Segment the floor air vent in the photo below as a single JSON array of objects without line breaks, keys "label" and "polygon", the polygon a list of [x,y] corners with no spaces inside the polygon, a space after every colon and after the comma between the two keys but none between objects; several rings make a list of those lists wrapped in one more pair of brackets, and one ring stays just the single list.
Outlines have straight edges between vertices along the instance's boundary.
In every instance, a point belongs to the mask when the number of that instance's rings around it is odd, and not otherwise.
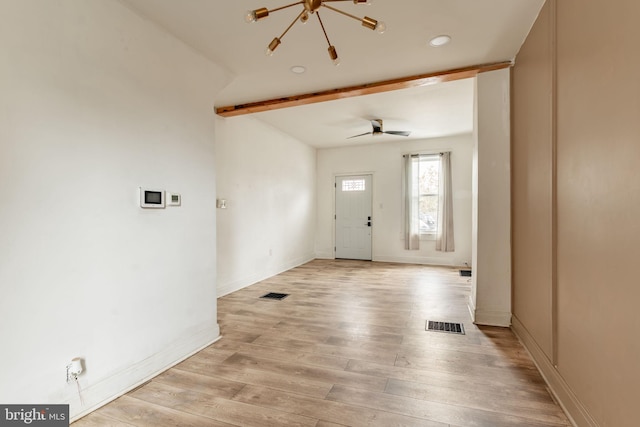
[{"label": "floor air vent", "polygon": [[430,331],[443,332],[457,334],[465,334],[463,324],[461,323],[439,322],[437,321],[427,321],[426,328],[425,330]]},{"label": "floor air vent", "polygon": [[278,293],[271,292],[267,294],[259,298],[281,300],[287,297],[290,294]]}]

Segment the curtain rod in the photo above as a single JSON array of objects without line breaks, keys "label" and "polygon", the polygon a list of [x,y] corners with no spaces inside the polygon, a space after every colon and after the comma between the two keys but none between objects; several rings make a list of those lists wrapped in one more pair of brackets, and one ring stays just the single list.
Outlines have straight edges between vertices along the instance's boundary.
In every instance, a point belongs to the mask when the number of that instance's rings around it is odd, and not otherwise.
[{"label": "curtain rod", "polygon": [[[402,156],[403,158],[408,156],[413,157],[427,156],[431,156],[440,155],[441,156],[448,152],[437,152],[439,153],[421,154],[405,154]],[[449,150],[448,153],[451,153]]]}]

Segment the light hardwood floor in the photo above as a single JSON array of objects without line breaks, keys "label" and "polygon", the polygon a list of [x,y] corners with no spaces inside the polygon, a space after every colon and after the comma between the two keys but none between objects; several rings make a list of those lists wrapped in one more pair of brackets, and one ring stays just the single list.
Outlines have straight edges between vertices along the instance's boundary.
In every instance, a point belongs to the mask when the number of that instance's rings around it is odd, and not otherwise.
[{"label": "light hardwood floor", "polygon": [[[467,306],[470,284],[455,268],[334,260],[316,260],[217,300],[222,339],[144,385],[74,423],[73,427],[118,425],[147,426],[447,426],[565,426],[570,424],[560,408],[551,398],[543,380],[525,351],[510,329],[474,326],[471,322]],[[466,335],[425,331],[426,320],[464,323]],[[269,292],[289,293],[282,302],[258,298]]]}]

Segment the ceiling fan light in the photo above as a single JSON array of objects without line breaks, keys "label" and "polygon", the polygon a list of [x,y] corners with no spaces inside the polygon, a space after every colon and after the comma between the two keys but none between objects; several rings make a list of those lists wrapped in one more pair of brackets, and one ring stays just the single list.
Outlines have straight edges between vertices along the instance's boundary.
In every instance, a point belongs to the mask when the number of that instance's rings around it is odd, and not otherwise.
[{"label": "ceiling fan light", "polygon": [[266,53],[267,56],[272,56],[276,48],[280,45],[281,41],[278,37],[275,37],[269,45],[265,53]]},{"label": "ceiling fan light", "polygon": [[331,45],[330,47],[329,45],[328,52],[330,57],[334,65],[337,66],[340,64],[340,60],[337,53],[335,46]]}]

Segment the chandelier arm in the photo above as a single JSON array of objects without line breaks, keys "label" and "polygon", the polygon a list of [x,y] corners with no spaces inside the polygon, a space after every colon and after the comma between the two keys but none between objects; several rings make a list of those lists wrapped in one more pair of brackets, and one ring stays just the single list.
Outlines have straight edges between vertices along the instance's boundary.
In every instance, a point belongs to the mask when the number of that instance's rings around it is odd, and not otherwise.
[{"label": "chandelier arm", "polygon": [[343,2],[347,1],[351,2],[355,4],[366,4],[367,2],[367,0],[322,0],[322,3],[335,2]]},{"label": "chandelier arm", "polygon": [[325,28],[319,13],[320,12],[316,11],[316,14],[327,42],[329,46],[328,48],[328,52],[331,59],[336,67],[340,62],[335,46],[332,45],[329,39]]},{"label": "chandelier arm", "polygon": [[307,10],[303,10],[292,22],[285,30],[279,38],[280,39],[282,39],[286,34],[293,26],[304,14],[306,11]]},{"label": "chandelier arm", "polygon": [[341,10],[328,5],[326,5],[323,1],[322,6],[327,8],[333,11],[341,14],[351,18],[360,22],[362,22],[362,19],[357,17],[357,16],[350,14]]},{"label": "chandelier arm", "polygon": [[297,1],[299,2],[292,3],[287,5],[272,9],[268,11],[270,13],[279,11],[284,9],[304,3],[304,1]]},{"label": "chandelier arm", "polygon": [[319,12],[316,12],[317,17],[321,26],[323,32],[327,42],[330,47],[331,45],[331,43],[329,39],[326,31],[320,16]]}]

